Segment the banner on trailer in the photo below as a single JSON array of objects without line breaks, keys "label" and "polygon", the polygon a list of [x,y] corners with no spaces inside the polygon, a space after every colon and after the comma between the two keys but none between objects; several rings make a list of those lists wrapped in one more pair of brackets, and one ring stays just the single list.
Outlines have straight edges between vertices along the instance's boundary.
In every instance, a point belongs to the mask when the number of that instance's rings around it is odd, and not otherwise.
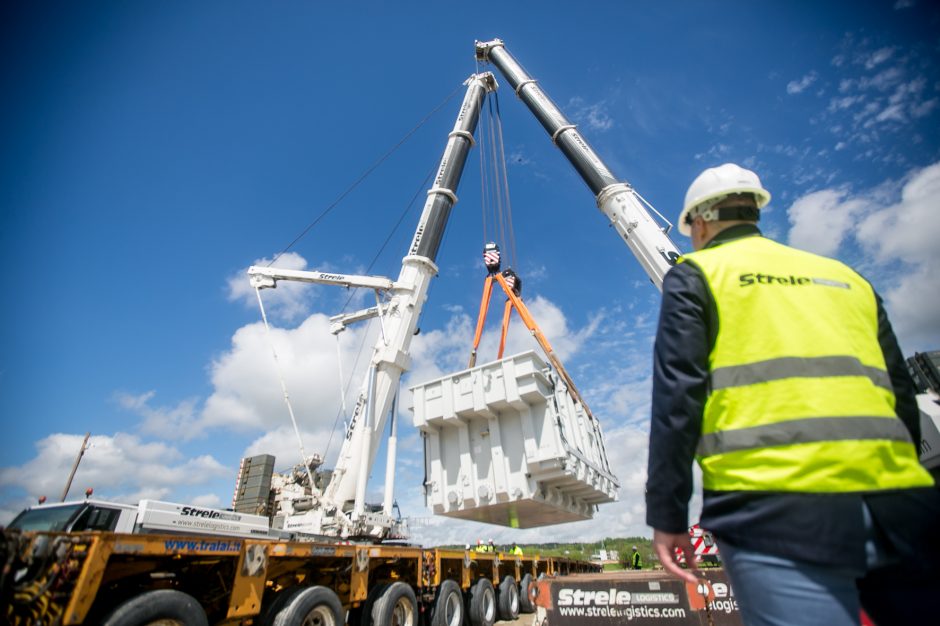
[{"label": "banner on trailer", "polygon": [[725,574],[721,571],[704,571],[702,581],[696,586],[663,575],[654,577],[608,576],[594,578],[582,577],[564,577],[539,580],[536,602],[547,626],[575,626],[629,624],[667,626],[705,625],[724,626],[740,626],[742,622],[736,601]]}]

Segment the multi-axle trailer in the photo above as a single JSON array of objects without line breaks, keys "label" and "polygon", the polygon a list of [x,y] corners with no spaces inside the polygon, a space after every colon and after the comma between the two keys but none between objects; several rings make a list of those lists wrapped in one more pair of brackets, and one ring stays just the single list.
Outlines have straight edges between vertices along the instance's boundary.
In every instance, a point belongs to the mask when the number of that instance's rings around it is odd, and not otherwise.
[{"label": "multi-axle trailer", "polygon": [[69,533],[6,533],[3,551],[2,605],[5,624],[100,624],[128,626],[154,623],[161,618],[175,624],[324,624],[414,624],[455,625],[463,623],[491,624],[498,619],[512,619],[535,610],[531,594],[539,577],[599,571],[599,565],[555,557],[519,556],[496,552],[420,548],[415,546],[272,541],[213,536],[125,534],[93,532]]}]

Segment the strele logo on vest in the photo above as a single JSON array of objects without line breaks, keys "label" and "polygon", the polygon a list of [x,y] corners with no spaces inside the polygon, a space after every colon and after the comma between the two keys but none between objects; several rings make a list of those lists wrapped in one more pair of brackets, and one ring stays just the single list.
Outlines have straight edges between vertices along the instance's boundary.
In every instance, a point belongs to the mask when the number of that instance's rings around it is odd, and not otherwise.
[{"label": "strele logo on vest", "polygon": [[777,276],[760,273],[747,273],[739,276],[739,287],[745,287],[757,284],[762,285],[803,286],[812,284],[814,285],[849,289],[850,285],[845,282],[822,278],[817,278],[789,276]]}]

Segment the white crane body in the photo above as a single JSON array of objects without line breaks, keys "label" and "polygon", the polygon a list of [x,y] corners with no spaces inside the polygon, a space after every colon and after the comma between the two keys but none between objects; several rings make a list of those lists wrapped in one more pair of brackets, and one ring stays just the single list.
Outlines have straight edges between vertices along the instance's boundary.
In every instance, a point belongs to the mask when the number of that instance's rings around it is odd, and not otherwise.
[{"label": "white crane body", "polygon": [[431,281],[438,271],[435,261],[451,209],[457,200],[456,191],[479,118],[484,96],[497,87],[492,73],[472,75],[467,82],[467,91],[449,139],[399,275],[394,282],[385,278],[259,268],[250,269],[252,284],[257,288],[275,287],[278,280],[292,280],[323,284],[372,288],[389,299],[385,305],[379,302],[375,308],[333,318],[335,333],[343,329],[347,323],[378,315],[382,321],[382,334],[374,346],[367,376],[362,386],[330,481],[320,494],[312,484],[312,505],[307,511],[287,516],[283,530],[321,535],[385,537],[396,524],[391,512],[395,443],[394,435],[390,440],[388,452],[391,457],[386,466],[386,492],[381,512],[368,511],[365,502],[366,486],[397,393],[401,376],[410,366],[409,350]]}]

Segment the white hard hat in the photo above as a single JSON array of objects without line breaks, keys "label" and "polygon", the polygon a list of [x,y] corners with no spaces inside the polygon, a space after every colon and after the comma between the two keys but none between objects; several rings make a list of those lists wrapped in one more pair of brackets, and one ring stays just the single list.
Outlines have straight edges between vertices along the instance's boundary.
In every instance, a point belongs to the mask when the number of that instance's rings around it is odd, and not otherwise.
[{"label": "white hard hat", "polygon": [[760,209],[769,203],[771,195],[762,185],[756,173],[732,163],[726,163],[717,167],[706,169],[693,181],[686,193],[684,207],[678,218],[678,227],[681,234],[691,236],[691,226],[686,222],[687,216],[692,209],[697,209],[701,212],[707,210],[731,194],[740,193],[750,193],[754,195],[757,208]]}]

